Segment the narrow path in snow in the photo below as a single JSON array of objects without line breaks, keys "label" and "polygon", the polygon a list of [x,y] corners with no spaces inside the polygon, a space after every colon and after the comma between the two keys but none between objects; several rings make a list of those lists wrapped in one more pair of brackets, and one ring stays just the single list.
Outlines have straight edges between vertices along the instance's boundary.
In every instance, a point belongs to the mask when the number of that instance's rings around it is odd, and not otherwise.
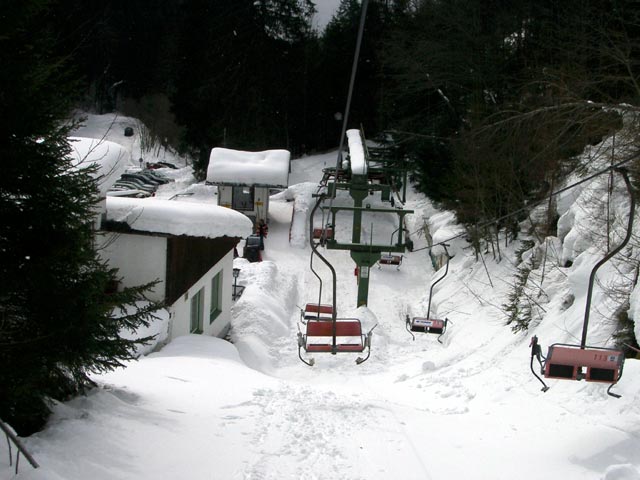
[{"label": "narrow path in snow", "polygon": [[[245,478],[295,478],[387,479],[402,471],[404,479],[460,478],[474,471],[501,472],[496,478],[512,478],[526,471],[562,471],[566,479],[596,478],[584,475],[597,466],[584,460],[585,447],[574,441],[551,453],[542,439],[552,431],[561,438],[589,437],[601,430],[596,421],[581,422],[585,408],[564,403],[566,386],[554,385],[555,395],[542,395],[529,370],[529,355],[527,335],[515,335],[505,326],[500,297],[506,292],[515,267],[508,259],[498,264],[492,261],[489,270],[459,251],[446,278],[434,288],[431,309],[432,316],[447,316],[451,322],[441,345],[434,335],[416,334],[414,341],[405,328],[405,316],[426,316],[429,299],[429,285],[444,271],[434,272],[427,249],[406,253],[399,271],[392,267],[372,268],[367,309],[356,309],[357,287],[353,263],[347,251],[321,249],[321,253],[331,262],[337,273],[337,305],[339,317],[360,317],[365,331],[376,323],[370,360],[357,367],[354,354],[314,354],[315,366],[310,368],[298,360],[296,337],[300,306],[318,301],[319,282],[309,268],[311,248],[305,243],[295,246],[288,243],[293,204],[280,197],[270,204],[271,223],[264,259],[273,261],[282,275],[294,277],[297,304],[289,306],[289,334],[274,340],[272,348],[278,352],[272,375],[281,380],[280,388],[260,395],[265,413],[256,423],[255,443],[261,445],[259,457],[244,470]],[[603,390],[580,384],[569,384],[569,392],[589,392],[592,412],[611,404]],[[317,258],[313,263],[323,280],[322,303],[331,303],[331,277],[328,268]],[[385,218],[370,217],[362,229],[391,232],[395,227]],[[336,239],[350,239],[350,222],[335,225]],[[426,202],[411,197],[405,208],[414,209],[419,219]],[[280,454],[292,459],[286,466],[276,460]],[[575,458],[574,468],[566,468],[566,457]],[[602,438],[618,438],[621,430]],[[518,460],[502,466],[505,457]],[[314,179],[310,176],[297,175],[309,183]],[[502,449],[496,449],[496,438],[501,438]],[[344,195],[335,202],[349,204]],[[524,444],[531,453],[523,454],[521,448]],[[613,433],[616,425],[604,429]]]},{"label": "narrow path in snow", "polygon": [[[300,471],[308,473],[299,478],[344,478],[348,480],[391,477],[398,468],[419,472],[419,478],[432,479],[420,450],[406,430],[406,423],[387,407],[387,398],[378,394],[367,378],[396,364],[388,347],[412,350],[411,337],[405,329],[405,316],[412,309],[407,306],[413,304],[420,308],[429,277],[424,271],[429,256],[423,253],[414,255],[421,263],[406,262],[398,271],[395,267],[373,268],[370,289],[370,322],[362,327],[368,329],[379,323],[374,333],[371,359],[360,366],[355,365],[356,354],[326,355],[316,354],[316,367],[308,367],[298,360],[295,326],[289,337],[276,341],[280,354],[277,368],[272,374],[284,380],[279,390],[255,393],[257,400],[262,406],[265,414],[257,420],[253,442],[260,447],[260,455],[243,471],[243,478],[298,478]],[[306,303],[317,302],[320,284],[309,268],[311,247],[297,248],[289,245],[289,230],[294,202],[271,200],[269,234],[266,241],[264,259],[276,263],[280,272],[294,276],[298,289],[298,302],[289,323],[296,326],[299,320],[299,309]],[[339,316],[356,316],[357,285],[353,271],[355,265],[347,252],[322,249],[321,253],[332,263],[337,273],[338,308]],[[332,282],[330,272],[320,259],[314,257],[314,267],[323,280],[322,303],[331,303]],[[288,457],[287,467],[283,466],[280,456]],[[382,465],[378,460],[381,455],[387,458]],[[376,424],[375,432],[370,429],[372,421]],[[376,306],[382,314],[378,317],[375,313]]]}]

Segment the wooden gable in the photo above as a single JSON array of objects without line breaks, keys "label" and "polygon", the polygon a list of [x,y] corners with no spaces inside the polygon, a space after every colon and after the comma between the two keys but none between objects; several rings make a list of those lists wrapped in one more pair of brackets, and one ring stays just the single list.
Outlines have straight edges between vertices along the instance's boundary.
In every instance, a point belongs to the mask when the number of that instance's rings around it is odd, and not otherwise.
[{"label": "wooden gable", "polygon": [[183,236],[168,237],[167,250],[167,265],[165,298],[166,304],[172,304],[228,253],[237,245],[239,239],[234,237],[220,237],[215,239]]}]

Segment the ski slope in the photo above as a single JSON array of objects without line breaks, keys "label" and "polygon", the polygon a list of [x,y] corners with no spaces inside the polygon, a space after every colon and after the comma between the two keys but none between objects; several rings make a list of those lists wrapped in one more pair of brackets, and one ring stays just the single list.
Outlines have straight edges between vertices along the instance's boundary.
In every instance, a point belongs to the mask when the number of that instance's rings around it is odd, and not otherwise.
[{"label": "ski slope", "polygon": [[[372,268],[368,307],[356,308],[357,287],[353,263],[347,251],[321,250],[337,271],[337,305],[339,316],[360,318],[365,332],[375,325],[370,360],[356,366],[356,354],[314,354],[314,368],[299,362],[296,339],[302,305],[318,300],[319,282],[309,269],[308,212],[323,168],[336,164],[334,153],[293,160],[289,191],[271,197],[270,226],[262,264],[235,259],[245,293],[233,306],[232,342],[194,335],[180,338],[123,369],[94,378],[100,386],[86,395],[56,406],[46,430],[22,440],[43,467],[35,471],[23,459],[17,479],[78,480],[146,479],[297,480],[475,479],[480,480],[556,478],[566,480],[640,480],[640,368],[635,360],[627,360],[623,377],[614,389],[622,398],[612,399],[602,384],[549,380],[550,390],[544,394],[529,369],[529,336],[539,334],[542,345],[579,337],[584,306],[585,279],[598,256],[585,254],[568,269],[551,262],[544,282],[546,317],[525,334],[512,334],[502,309],[515,269],[514,244],[503,249],[500,263],[487,255],[485,264],[476,260],[463,238],[451,242],[450,274],[434,288],[431,314],[451,321],[441,345],[434,335],[416,334],[414,341],[405,328],[405,316],[426,316],[430,284],[444,272],[434,272],[420,229],[427,221],[435,238],[456,231],[452,216],[436,210],[424,197],[411,191],[406,207],[416,212],[407,218],[416,251],[407,253],[399,270],[391,266]],[[373,235],[387,236],[393,222],[381,214],[372,216]],[[328,268],[313,260],[324,282],[322,302],[331,303],[331,279]],[[595,342],[604,345],[610,330],[598,315],[593,316]],[[13,479],[5,446],[0,447],[0,475]],[[336,236],[350,237],[349,220],[336,225]],[[594,310],[606,312],[603,296],[595,292]],[[574,295],[573,303],[567,307],[568,291]],[[341,191],[340,202],[349,202]]]}]

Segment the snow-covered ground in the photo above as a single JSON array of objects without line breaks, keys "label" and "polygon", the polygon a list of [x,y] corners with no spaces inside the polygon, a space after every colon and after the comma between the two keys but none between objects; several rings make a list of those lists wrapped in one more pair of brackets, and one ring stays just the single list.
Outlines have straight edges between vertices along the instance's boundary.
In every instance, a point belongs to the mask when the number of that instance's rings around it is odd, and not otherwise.
[{"label": "snow-covered ground", "polygon": [[[539,304],[545,315],[535,319],[528,333],[513,334],[501,307],[514,281],[516,244],[503,249],[500,263],[489,256],[478,262],[462,238],[451,242],[450,274],[435,287],[430,313],[451,320],[441,345],[433,335],[416,334],[414,341],[405,328],[405,317],[426,315],[430,284],[445,271],[434,272],[420,228],[426,220],[435,239],[457,232],[453,215],[438,211],[422,196],[411,192],[407,207],[416,211],[407,219],[417,251],[406,253],[401,267],[372,268],[368,307],[356,308],[354,265],[346,251],[321,250],[337,270],[338,316],[360,318],[366,331],[375,325],[370,360],[356,366],[354,354],[315,354],[316,365],[310,368],[298,360],[297,339],[301,305],[318,300],[319,282],[309,269],[310,249],[306,241],[306,219],[322,168],[335,165],[336,153],[293,160],[289,191],[271,197],[270,228],[262,264],[235,259],[245,293],[232,307],[232,342],[195,335],[184,337],[118,371],[95,377],[100,387],[79,398],[57,405],[45,430],[22,440],[42,467],[35,471],[22,458],[18,478],[55,480],[170,479],[270,480],[275,479],[325,480],[443,479],[507,480],[572,479],[640,480],[640,366],[636,360],[627,360],[621,381],[613,388],[622,398],[608,397],[604,384],[547,380],[551,388],[544,394],[530,371],[529,337],[537,333],[542,344],[579,341],[589,270],[601,255],[588,249],[588,242],[563,252],[559,240],[550,245]],[[611,324],[604,319],[610,310],[598,288],[594,294],[591,344],[610,345]],[[182,201],[211,200],[211,190],[203,185],[189,185],[187,172],[181,169],[182,188],[194,193]],[[392,221],[382,214],[371,216],[372,236],[386,237]],[[324,281],[323,302],[330,302],[330,271],[317,260],[313,261]],[[5,445],[0,442],[0,478],[13,478]],[[572,231],[576,211],[565,216],[563,236]],[[336,226],[336,236],[349,235],[348,219]],[[602,284],[616,276],[614,269],[602,267]],[[566,256],[574,259],[572,268],[561,267]],[[574,197],[563,209],[577,208]]]}]

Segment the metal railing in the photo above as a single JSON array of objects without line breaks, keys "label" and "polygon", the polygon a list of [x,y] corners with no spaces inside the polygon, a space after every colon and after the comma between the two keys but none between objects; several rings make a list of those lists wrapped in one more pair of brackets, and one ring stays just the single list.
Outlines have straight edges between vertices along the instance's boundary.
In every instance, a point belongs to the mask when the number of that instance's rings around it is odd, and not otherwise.
[{"label": "metal railing", "polygon": [[35,460],[20,441],[14,432],[7,424],[0,420],[0,428],[6,435],[9,453],[9,465],[13,467],[12,442],[17,448],[15,464],[15,473],[18,474],[20,457],[20,453],[26,458],[33,468],[39,468],[39,464]]}]

